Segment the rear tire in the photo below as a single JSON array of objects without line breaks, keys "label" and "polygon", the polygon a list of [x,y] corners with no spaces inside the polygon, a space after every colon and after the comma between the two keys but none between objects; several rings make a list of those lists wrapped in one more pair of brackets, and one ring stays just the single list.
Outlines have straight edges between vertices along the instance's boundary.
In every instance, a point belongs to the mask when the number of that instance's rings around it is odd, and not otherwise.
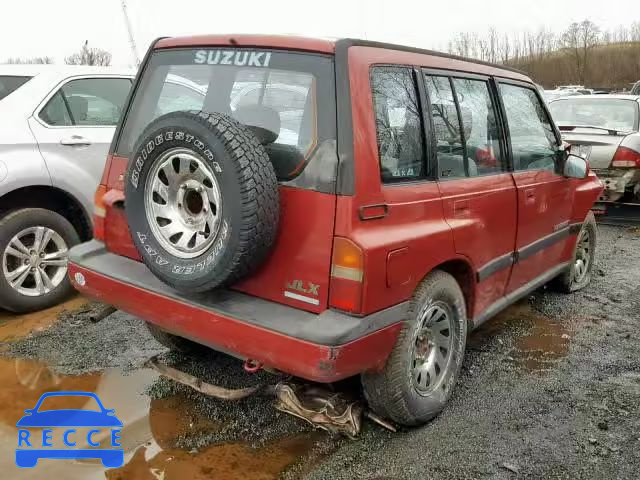
[{"label": "rear tire", "polygon": [[597,228],[594,214],[590,210],[585,220],[577,237],[571,264],[565,271],[551,282],[551,285],[554,289],[564,293],[571,293],[585,287],[590,283],[592,271],[595,259],[595,254],[597,243]]},{"label": "rear tire", "polygon": [[[15,313],[22,313],[39,310],[53,306],[63,301],[74,291],[66,274],[67,264],[67,253],[70,248],[80,242],[79,235],[67,219],[55,212],[39,208],[25,208],[9,212],[0,221],[0,306]],[[38,281],[42,283],[42,293],[38,293]],[[40,235],[41,240],[38,245],[36,235]],[[26,269],[30,273],[21,274]],[[32,269],[30,262],[35,262]]]},{"label": "rear tire", "polygon": [[380,415],[406,426],[420,425],[435,417],[445,406],[455,385],[464,355],[467,330],[467,322],[464,296],[455,278],[443,271],[434,271],[426,277],[414,293],[409,309],[396,343],[383,370],[375,373],[364,373],[361,378],[365,396],[371,409]]}]

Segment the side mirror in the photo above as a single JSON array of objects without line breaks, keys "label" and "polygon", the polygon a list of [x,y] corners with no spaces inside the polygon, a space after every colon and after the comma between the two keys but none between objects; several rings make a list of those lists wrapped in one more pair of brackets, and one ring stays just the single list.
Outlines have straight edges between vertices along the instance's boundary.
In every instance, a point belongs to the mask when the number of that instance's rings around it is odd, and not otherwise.
[{"label": "side mirror", "polygon": [[569,154],[566,159],[563,169],[563,174],[565,177],[572,178],[582,179],[587,177],[588,169],[588,165],[587,161],[583,158],[577,155]]}]

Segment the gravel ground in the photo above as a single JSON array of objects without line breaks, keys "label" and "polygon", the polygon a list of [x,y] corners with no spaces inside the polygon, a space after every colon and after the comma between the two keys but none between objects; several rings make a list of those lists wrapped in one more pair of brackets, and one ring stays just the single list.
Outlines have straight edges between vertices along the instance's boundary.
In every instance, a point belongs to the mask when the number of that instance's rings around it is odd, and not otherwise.
[{"label": "gravel ground", "polygon": [[[359,440],[349,441],[324,436],[309,456],[283,474],[288,478],[303,476],[313,479],[432,479],[507,479],[516,478],[587,479],[637,479],[640,468],[640,343],[637,326],[640,315],[640,230],[600,226],[598,261],[591,286],[570,296],[541,290],[472,333],[460,380],[449,405],[438,418],[421,428],[391,433],[367,423]],[[113,367],[126,370],[138,367],[149,357],[162,352],[164,361],[219,385],[235,387],[278,380],[265,372],[256,377],[244,373],[239,362],[218,355],[187,357],[167,352],[152,339],[140,321],[119,312],[95,324],[86,318],[70,317],[38,335],[11,345],[8,354],[43,359],[64,373],[79,373]],[[306,423],[273,410],[271,398],[257,397],[233,403],[214,400],[163,379],[152,386],[148,394],[156,399],[178,394],[187,396],[201,413],[222,422],[223,428],[217,432],[178,438],[178,446],[195,449],[213,442],[240,439],[255,444],[310,430]]]}]

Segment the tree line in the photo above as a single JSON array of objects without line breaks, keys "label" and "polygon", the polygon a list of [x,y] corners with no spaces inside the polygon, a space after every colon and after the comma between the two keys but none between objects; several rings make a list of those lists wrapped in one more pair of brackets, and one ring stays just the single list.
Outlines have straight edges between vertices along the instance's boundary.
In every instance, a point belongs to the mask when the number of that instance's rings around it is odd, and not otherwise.
[{"label": "tree line", "polygon": [[[109,66],[111,62],[112,57],[111,53],[103,49],[94,47],[89,47],[88,41],[85,42],[79,51],[68,56],[64,60],[65,64],[72,65],[82,65],[105,66]],[[49,56],[39,56],[41,57],[23,58],[15,57],[7,59],[5,63],[10,64],[51,64],[55,63],[53,58]]]},{"label": "tree line", "polygon": [[572,23],[563,32],[554,32],[544,28],[534,31],[527,31],[512,34],[502,33],[492,27],[484,34],[463,32],[456,34],[448,43],[449,53],[496,63],[500,63],[521,69],[548,89],[561,84],[581,84],[587,86],[617,89],[628,88],[629,84],[640,79],[640,20],[627,27],[622,26],[614,30],[604,30],[590,20]]}]

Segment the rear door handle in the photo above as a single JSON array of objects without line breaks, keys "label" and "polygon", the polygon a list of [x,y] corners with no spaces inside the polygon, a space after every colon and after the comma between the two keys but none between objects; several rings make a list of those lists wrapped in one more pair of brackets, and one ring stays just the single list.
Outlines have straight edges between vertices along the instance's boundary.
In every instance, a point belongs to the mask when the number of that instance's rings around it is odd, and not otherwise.
[{"label": "rear door handle", "polygon": [[467,217],[470,213],[470,200],[459,200],[454,202],[453,211],[455,217]]},{"label": "rear door handle", "polygon": [[525,190],[525,199],[527,203],[530,203],[535,202],[535,190],[533,189],[529,189]]},{"label": "rear door handle", "polygon": [[91,141],[84,137],[77,135],[72,135],[71,137],[67,137],[60,140],[60,144],[67,146],[86,146],[91,145]]}]

